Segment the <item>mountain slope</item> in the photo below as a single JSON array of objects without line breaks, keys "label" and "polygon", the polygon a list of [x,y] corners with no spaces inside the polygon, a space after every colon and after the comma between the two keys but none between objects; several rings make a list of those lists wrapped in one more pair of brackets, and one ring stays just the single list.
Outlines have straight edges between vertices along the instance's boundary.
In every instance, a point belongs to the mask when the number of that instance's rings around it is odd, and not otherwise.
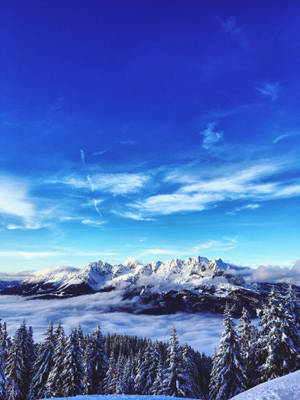
[{"label": "mountain slope", "polygon": [[261,384],[232,398],[232,400],[300,400],[300,370],[285,376],[268,381]]},{"label": "mountain slope", "polygon": [[[98,292],[116,292],[116,296],[124,300],[114,307],[115,312],[120,310],[138,313],[158,314],[173,313],[178,311],[195,312],[209,311],[218,313],[223,312],[226,302],[230,304],[235,315],[239,315],[244,306],[254,315],[271,288],[270,284],[255,283],[257,284],[246,283],[242,275],[247,275],[247,269],[223,262],[221,259],[209,260],[203,256],[184,260],[175,259],[164,262],[154,262],[147,264],[142,264],[138,262],[129,262],[125,264],[111,265],[102,261],[94,262],[81,269],[70,267],[60,267],[50,270],[35,272],[27,279],[15,285],[11,285],[0,290],[0,294],[13,294],[43,298],[69,297]],[[277,284],[278,290],[283,290],[287,286],[284,284]]]}]

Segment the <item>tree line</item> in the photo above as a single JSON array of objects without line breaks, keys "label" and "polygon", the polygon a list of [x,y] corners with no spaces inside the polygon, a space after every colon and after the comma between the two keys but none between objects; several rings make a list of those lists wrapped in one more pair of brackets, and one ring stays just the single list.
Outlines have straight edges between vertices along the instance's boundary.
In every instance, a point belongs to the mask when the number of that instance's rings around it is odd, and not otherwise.
[{"label": "tree line", "polygon": [[62,323],[55,326],[51,321],[41,343],[34,343],[32,329],[23,322],[11,339],[8,335],[5,322],[0,323],[0,400],[33,400],[52,397],[65,397],[86,394],[118,394],[165,395],[216,400],[226,400],[241,392],[267,380],[282,376],[298,369],[300,365],[299,308],[295,294],[290,286],[287,295],[282,297],[274,290],[270,293],[268,300],[259,313],[259,323],[256,327],[252,323],[245,308],[237,326],[233,320],[229,307],[225,307],[224,326],[219,348],[211,358],[194,350],[187,344],[179,345],[176,329],[173,327],[168,343],[124,335],[110,334],[103,335],[99,326],[91,334],[84,334],[80,326],[66,335]]}]

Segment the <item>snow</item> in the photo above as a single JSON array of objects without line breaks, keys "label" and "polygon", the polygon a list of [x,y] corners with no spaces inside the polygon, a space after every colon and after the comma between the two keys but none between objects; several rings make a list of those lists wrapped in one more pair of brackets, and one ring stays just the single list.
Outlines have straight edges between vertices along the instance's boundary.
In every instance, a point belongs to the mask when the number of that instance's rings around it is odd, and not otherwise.
[{"label": "snow", "polygon": [[[128,395],[125,394],[121,395],[81,395],[73,397],[55,398],[50,398],[47,400],[128,400],[170,400],[175,399],[178,397],[173,397],[161,395],[156,395],[152,396],[148,395]],[[185,398],[185,400],[191,400],[193,399]],[[192,400],[196,400],[198,399],[194,399]]]},{"label": "snow", "polygon": [[199,257],[189,258],[185,260],[175,259],[163,262],[154,262],[147,264],[143,264],[137,261],[131,260],[126,262],[125,265],[119,264],[114,266],[102,261],[93,262],[81,269],[73,267],[57,267],[51,270],[38,271],[33,273],[25,282],[30,283],[36,283],[40,282],[53,284],[64,289],[71,285],[84,283],[89,285],[93,290],[99,290],[109,286],[124,287],[124,283],[140,286],[146,285],[150,286],[153,292],[165,292],[171,290],[180,290],[187,289],[191,290],[202,285],[212,286],[229,289],[234,289],[237,287],[227,277],[221,276],[224,273],[233,273],[234,276],[240,271],[231,264],[224,263],[221,259],[209,260],[205,257]]},{"label": "snow", "polygon": [[300,400],[300,371],[296,371],[288,375],[265,382],[232,398],[232,400]]}]

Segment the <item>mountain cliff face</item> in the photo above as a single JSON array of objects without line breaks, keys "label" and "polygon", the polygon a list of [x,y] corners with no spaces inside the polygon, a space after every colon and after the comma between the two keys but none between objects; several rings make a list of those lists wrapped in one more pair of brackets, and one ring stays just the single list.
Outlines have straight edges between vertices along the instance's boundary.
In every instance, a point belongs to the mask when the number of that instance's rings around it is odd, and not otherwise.
[{"label": "mountain cliff face", "polygon": [[[125,264],[113,265],[100,261],[91,263],[82,269],[71,267],[60,267],[50,270],[33,273],[28,279],[20,282],[0,285],[0,294],[12,294],[47,299],[59,297],[63,298],[98,292],[109,292],[114,291],[120,300],[112,309],[138,313],[161,314],[181,311],[192,312],[223,312],[226,303],[230,304],[235,315],[239,315],[244,306],[254,315],[273,285],[266,283],[246,283],[243,277],[248,269],[225,263],[221,259],[209,260],[203,256],[184,260],[175,259],[165,262],[153,262],[149,264],[142,264],[138,262],[129,262]],[[286,289],[287,284],[275,284],[281,292]],[[300,288],[295,288],[300,292]]]}]

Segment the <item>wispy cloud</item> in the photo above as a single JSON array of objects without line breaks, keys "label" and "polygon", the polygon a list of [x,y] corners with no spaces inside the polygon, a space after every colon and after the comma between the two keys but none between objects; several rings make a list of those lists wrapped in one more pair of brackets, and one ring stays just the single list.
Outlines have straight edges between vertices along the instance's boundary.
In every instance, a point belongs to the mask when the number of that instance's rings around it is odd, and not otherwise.
[{"label": "wispy cloud", "polygon": [[256,86],[256,90],[263,96],[270,99],[271,101],[275,101],[278,97],[278,96],[280,89],[279,82],[261,82]]},{"label": "wispy cloud", "polygon": [[293,131],[289,132],[282,134],[278,136],[273,140],[273,144],[276,144],[284,139],[289,138],[287,137],[299,136],[300,134],[300,132],[298,131]]},{"label": "wispy cloud", "polygon": [[0,251],[0,256],[11,257],[20,257],[26,259],[27,259],[47,258],[52,257],[63,256],[67,254],[65,252],[51,251]]},{"label": "wispy cloud", "polygon": [[221,240],[209,240],[199,244],[192,249],[195,251],[200,251],[206,249],[211,249],[215,251],[222,251],[231,250],[238,246],[238,240],[235,238],[224,238]]},{"label": "wispy cloud", "polygon": [[216,122],[212,122],[207,125],[206,129],[199,133],[203,136],[203,140],[202,147],[206,149],[207,150],[211,149],[217,143],[222,140],[223,136],[223,132],[215,130],[216,124],[217,126]]},{"label": "wispy cloud", "polygon": [[[219,203],[223,201],[237,200],[260,201],[297,196],[300,194],[300,186],[299,182],[285,182],[277,181],[270,178],[275,174],[282,171],[284,167],[282,165],[269,162],[255,165],[243,169],[239,166],[232,166],[231,171],[224,172],[223,175],[215,178],[197,180],[196,175],[194,181],[189,182],[180,178],[180,175],[172,175],[172,182],[176,183],[177,176],[180,188],[173,192],[164,194],[157,194],[135,202],[128,204],[129,208],[133,209],[141,215],[147,217],[157,215],[166,215],[178,212],[201,211]],[[248,203],[241,209],[254,209],[259,208],[257,204]]]},{"label": "wispy cloud", "polygon": [[261,207],[260,204],[252,203],[248,204],[246,204],[239,207],[235,207],[233,210],[228,212],[227,214],[229,214],[233,215],[237,213],[238,212],[246,210],[255,210]]},{"label": "wispy cloud", "polygon": [[118,216],[125,218],[132,219],[138,221],[152,221],[153,219],[154,218],[145,217],[140,214],[140,213],[129,211],[122,211],[112,210],[112,213]]},{"label": "wispy cloud", "polygon": [[1,194],[0,199],[0,213],[3,217],[4,223],[7,229],[11,230],[24,229],[38,229],[47,226],[54,210],[50,208],[46,208],[42,209],[38,207],[37,200],[30,195],[30,186],[26,181],[10,176],[2,176],[0,179]]},{"label": "wispy cloud", "polygon": [[106,148],[107,149],[101,149],[103,150],[96,151],[91,154],[94,156],[100,156],[108,152],[110,150]]},{"label": "wispy cloud", "polygon": [[[143,174],[119,173],[105,173],[103,174],[99,174],[89,175],[90,180],[92,181],[93,191],[103,192],[107,192],[116,195],[125,195],[129,193],[134,193],[140,190],[149,179],[149,177]],[[90,182],[78,175],[73,175],[64,178],[60,180],[52,180],[49,182],[56,183],[60,183],[72,186],[79,189],[91,189]]]},{"label": "wispy cloud", "polygon": [[83,224],[84,225],[88,225],[94,227],[99,227],[106,223],[107,221],[97,219],[93,219],[80,216],[63,216],[58,219],[63,222],[72,222],[77,221]]},{"label": "wispy cloud", "polygon": [[119,140],[115,142],[122,145],[130,145],[128,146],[136,145],[137,142],[134,140],[129,139],[127,140]]},{"label": "wispy cloud", "polygon": [[218,18],[221,24],[222,29],[240,44],[240,45],[245,46],[247,45],[247,37],[244,30],[237,24],[237,19],[235,16],[231,16],[225,19]]},{"label": "wispy cloud", "polygon": [[88,225],[92,227],[99,227],[106,223],[106,221],[101,221],[93,219],[85,218],[81,220],[81,223],[85,225]]}]

